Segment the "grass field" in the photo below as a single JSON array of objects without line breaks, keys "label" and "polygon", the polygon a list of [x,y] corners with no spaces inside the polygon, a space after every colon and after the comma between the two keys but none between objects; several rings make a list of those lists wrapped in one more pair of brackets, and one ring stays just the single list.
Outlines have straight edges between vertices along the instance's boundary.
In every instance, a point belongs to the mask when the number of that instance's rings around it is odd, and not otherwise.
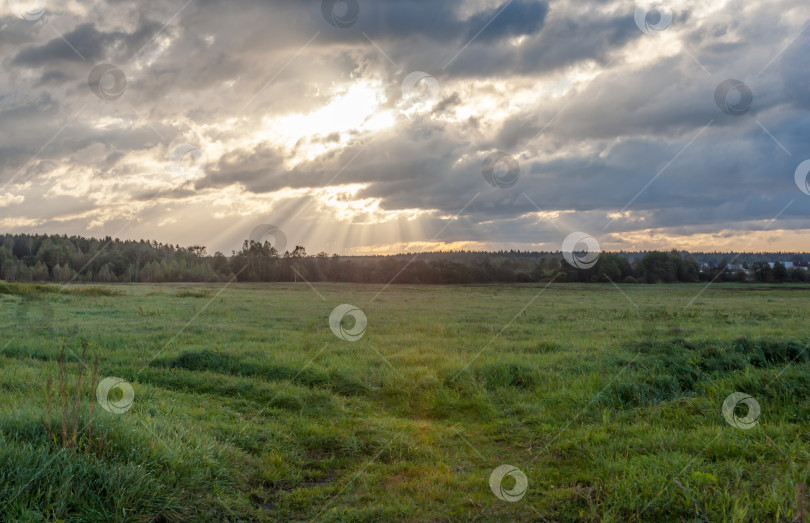
[{"label": "grass field", "polygon": [[[393,286],[378,295],[381,286],[337,285],[214,285],[83,287],[2,287],[4,335],[0,370],[0,520],[149,520],[512,521],[800,521],[807,516],[810,455],[810,322],[810,287],[713,285],[693,301],[704,285],[591,285],[430,287]],[[115,375],[131,383],[135,395],[130,409],[117,415],[95,405],[92,436],[87,435],[90,401],[81,404],[76,445],[68,449],[56,436],[63,418],[50,390],[59,377],[59,354],[65,346],[69,388],[82,365],[75,355],[99,356],[98,379]],[[344,302],[362,309],[369,324],[359,341],[343,341],[330,330],[329,313]],[[737,391],[751,395],[762,408],[757,425],[746,429],[727,424],[720,407],[729,395]],[[489,485],[492,470],[506,463],[524,472],[529,486],[516,502],[498,499]],[[80,386],[83,396],[96,398],[88,378]],[[500,485],[508,491],[517,485],[513,475]]]}]

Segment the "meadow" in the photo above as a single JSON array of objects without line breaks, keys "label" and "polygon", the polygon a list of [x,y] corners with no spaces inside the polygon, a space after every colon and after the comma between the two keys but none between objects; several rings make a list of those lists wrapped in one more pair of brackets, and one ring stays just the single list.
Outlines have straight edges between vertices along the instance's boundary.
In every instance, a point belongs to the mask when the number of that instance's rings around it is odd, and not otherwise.
[{"label": "meadow", "polygon": [[[270,521],[804,521],[809,517],[810,413],[810,288],[797,285],[676,284],[668,285],[556,284],[453,286],[357,285],[297,284],[46,286],[0,284],[0,318],[5,326],[0,367],[0,521],[164,521],[185,520]],[[365,313],[368,328],[358,341],[341,340],[329,327],[330,312],[339,304],[352,304]],[[99,378],[117,377],[130,383],[135,396],[120,414],[100,407],[92,369]],[[740,427],[725,420],[723,401],[737,391],[751,396],[761,408],[755,423]],[[490,475],[500,465],[510,465],[526,475],[525,489],[514,474],[503,479],[501,500],[490,486]],[[751,419],[743,404],[730,419]],[[112,404],[126,400],[118,388]],[[67,410],[67,439],[61,436]]]}]

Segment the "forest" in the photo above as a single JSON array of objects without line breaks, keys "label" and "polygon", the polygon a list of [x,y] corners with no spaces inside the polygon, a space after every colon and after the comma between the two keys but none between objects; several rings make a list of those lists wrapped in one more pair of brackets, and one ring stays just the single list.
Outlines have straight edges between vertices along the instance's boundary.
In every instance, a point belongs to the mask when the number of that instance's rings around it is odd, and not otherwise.
[{"label": "forest", "polygon": [[602,252],[593,266],[586,269],[575,268],[566,262],[560,252],[533,252],[515,251],[481,252],[459,251],[381,256],[344,256],[322,252],[310,256],[302,245],[280,254],[269,242],[261,243],[245,240],[241,248],[228,255],[218,252],[210,255],[204,246],[185,247],[143,240],[99,239],[60,235],[7,234],[0,236],[0,278],[6,281],[39,282],[62,282],[152,283],[171,282],[293,282],[297,281],[322,282],[438,284],[528,283],[536,282],[629,283],[662,283],[712,281],[765,282],[808,282],[810,278],[805,255],[785,253],[698,253],[692,254],[682,251]]}]

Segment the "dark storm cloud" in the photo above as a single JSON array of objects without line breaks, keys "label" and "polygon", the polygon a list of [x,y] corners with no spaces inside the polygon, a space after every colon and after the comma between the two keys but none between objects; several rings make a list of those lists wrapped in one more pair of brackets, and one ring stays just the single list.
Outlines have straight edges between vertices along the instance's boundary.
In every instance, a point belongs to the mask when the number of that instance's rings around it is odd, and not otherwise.
[{"label": "dark storm cloud", "polygon": [[498,7],[477,13],[465,22],[471,27],[467,36],[468,40],[475,39],[482,43],[492,42],[507,37],[514,37],[533,34],[542,28],[548,11],[548,4],[541,2],[514,1],[504,8]]},{"label": "dark storm cloud", "polygon": [[[31,22],[22,20],[15,16],[4,16],[0,18],[0,44],[18,46],[30,42],[34,40],[34,35],[31,29]],[[39,24],[43,23],[40,19],[33,24]]]},{"label": "dark storm cloud", "polygon": [[450,0],[439,2],[428,0],[384,0],[362,3],[359,18],[355,27],[360,31],[353,35],[330,30],[329,36],[335,38],[362,38],[362,32],[377,35],[387,41],[408,40],[426,38],[435,43],[444,43],[460,40],[468,41],[480,32],[478,37],[484,41],[494,41],[509,37],[534,34],[542,27],[548,11],[548,3],[528,0],[511,2],[502,10],[504,4],[483,9],[465,16],[464,11],[470,7],[460,0]]},{"label": "dark storm cloud", "polygon": [[[50,118],[58,113],[60,105],[56,99],[48,93],[44,92],[35,99],[27,99],[16,105],[8,104],[4,104],[0,112],[0,121],[3,122],[5,130],[18,129],[21,125],[26,123],[33,115],[45,115]],[[0,102],[5,101],[0,98]]]},{"label": "dark storm cloud", "polygon": [[[122,57],[132,55],[150,39],[154,33],[162,27],[159,23],[141,19],[137,29],[133,34],[120,31],[102,32],[97,30],[94,23],[88,22],[80,25],[72,31],[64,35],[64,40],[58,36],[42,46],[31,46],[23,49],[13,58],[12,65],[24,67],[40,67],[53,65],[66,61],[71,62],[98,61],[114,54]],[[70,46],[65,43],[70,42]]]},{"label": "dark storm cloud", "polygon": [[455,107],[461,104],[462,102],[461,96],[457,93],[453,93],[453,94],[443,99],[434,107],[434,111],[439,114],[443,113],[447,109]]},{"label": "dark storm cloud", "polygon": [[40,87],[51,84],[58,84],[63,83],[70,78],[67,74],[61,71],[53,70],[55,71],[49,71],[45,73],[41,76],[39,81],[35,86]]},{"label": "dark storm cloud", "polygon": [[280,151],[266,146],[261,146],[251,150],[243,150],[231,151],[220,158],[216,166],[208,171],[207,176],[195,184],[198,189],[227,186],[235,182],[242,183],[250,190],[258,193],[275,191],[287,187],[302,186],[303,180],[299,179],[295,181],[291,178],[291,174],[283,169],[283,156]]},{"label": "dark storm cloud", "polygon": [[481,75],[536,75],[540,73],[553,70],[584,60],[594,60],[603,65],[609,62],[611,52],[621,48],[630,41],[644,36],[637,28],[632,18],[620,15],[608,18],[598,16],[562,21],[558,24],[545,25],[538,34],[518,50],[506,45],[488,45],[480,39],[487,31],[483,32],[470,46],[470,52],[465,52],[449,66],[453,74],[475,77]]}]

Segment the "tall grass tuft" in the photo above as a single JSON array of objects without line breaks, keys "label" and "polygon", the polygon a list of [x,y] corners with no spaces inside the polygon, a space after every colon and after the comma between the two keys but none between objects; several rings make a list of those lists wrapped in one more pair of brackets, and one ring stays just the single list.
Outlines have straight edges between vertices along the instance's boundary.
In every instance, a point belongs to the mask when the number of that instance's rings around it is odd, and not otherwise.
[{"label": "tall grass tuft", "polygon": [[[57,362],[58,370],[54,394],[54,386],[53,379],[49,376],[46,383],[46,394],[45,417],[42,422],[48,436],[56,445],[66,449],[79,449],[80,432],[84,429],[79,427],[85,397],[82,390],[82,386],[87,369],[84,363],[87,358],[87,341],[82,339],[82,351],[80,363],[73,387],[70,387],[66,350],[66,344],[62,344]],[[93,439],[93,426],[95,401],[93,396],[98,380],[99,358],[96,354],[90,374],[90,391],[87,397],[89,415],[86,448],[90,449],[95,448],[99,450],[103,449],[103,438]],[[53,404],[56,399],[59,405],[59,424],[60,430],[58,434],[52,430],[52,420]]]},{"label": "tall grass tuft", "polygon": [[117,296],[123,293],[117,290],[99,287],[91,287],[73,286],[65,287],[54,285],[35,283],[30,283],[10,282],[0,281],[0,294],[23,296],[30,296],[38,294],[59,294],[85,296]]}]

